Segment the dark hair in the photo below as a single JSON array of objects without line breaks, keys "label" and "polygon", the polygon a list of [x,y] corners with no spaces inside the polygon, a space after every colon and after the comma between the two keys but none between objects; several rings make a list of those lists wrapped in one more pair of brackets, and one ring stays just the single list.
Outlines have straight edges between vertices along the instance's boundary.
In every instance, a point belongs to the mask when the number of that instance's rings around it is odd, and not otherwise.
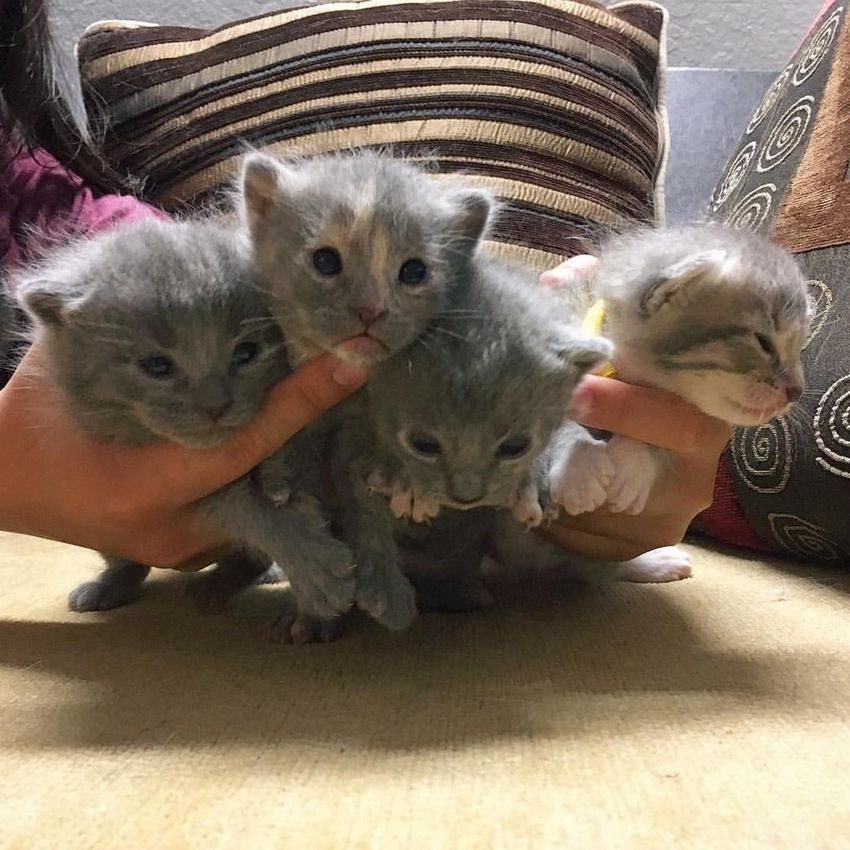
[{"label": "dark hair", "polygon": [[[24,145],[43,148],[84,179],[86,183],[107,192],[131,187],[130,180],[112,169],[99,151],[98,140],[106,126],[99,116],[90,114],[88,121],[76,120],[72,106],[75,101],[70,82],[57,58],[48,16],[47,0],[0,0],[0,89],[4,125],[14,131]],[[91,101],[91,113],[95,108],[95,102]]]}]

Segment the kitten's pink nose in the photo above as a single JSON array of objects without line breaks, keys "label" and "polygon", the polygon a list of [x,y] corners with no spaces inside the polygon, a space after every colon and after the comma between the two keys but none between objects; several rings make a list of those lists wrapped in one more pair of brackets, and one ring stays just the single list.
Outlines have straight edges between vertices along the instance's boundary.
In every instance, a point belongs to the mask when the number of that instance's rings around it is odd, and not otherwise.
[{"label": "kitten's pink nose", "polygon": [[198,409],[205,414],[213,421],[217,421],[231,408],[233,401],[232,395],[225,381],[215,376],[211,376],[201,381],[195,389],[193,394],[195,403]]},{"label": "kitten's pink nose", "polygon": [[207,404],[201,405],[201,410],[213,421],[218,421],[232,406],[232,401],[227,401],[214,404]]},{"label": "kitten's pink nose", "polygon": [[382,305],[374,304],[367,304],[365,305],[358,305],[352,308],[351,312],[367,327],[387,315],[387,310]]},{"label": "kitten's pink nose", "polygon": [[791,403],[798,401],[801,397],[803,393],[803,387],[798,384],[793,384],[786,386],[785,391],[788,402]]}]

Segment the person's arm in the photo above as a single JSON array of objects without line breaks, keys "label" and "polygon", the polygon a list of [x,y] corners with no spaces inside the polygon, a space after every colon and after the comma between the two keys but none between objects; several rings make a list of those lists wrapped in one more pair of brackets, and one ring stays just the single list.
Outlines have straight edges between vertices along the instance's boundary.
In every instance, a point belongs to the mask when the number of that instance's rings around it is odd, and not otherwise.
[{"label": "person's arm", "polygon": [[366,380],[366,373],[326,355],[311,361],[275,387],[259,415],[225,441],[212,449],[189,449],[165,442],[133,447],[94,441],[79,431],[39,369],[39,352],[31,349],[0,396],[0,529],[55,539],[163,567],[200,567],[213,561],[229,542],[203,520],[196,508],[197,501],[244,474],[315,417],[350,394]]},{"label": "person's arm", "polygon": [[[604,560],[629,560],[651,549],[680,543],[694,517],[710,505],[719,459],[730,437],[731,426],[704,414],[685,401],[664,391],[632,386],[614,379],[588,376],[574,394],[571,415],[581,424],[619,434],[667,449],[670,460],[655,486],[644,512],[634,517],[602,509],[575,517],[564,515],[541,532],[554,542],[580,554]],[[540,277],[545,285],[569,285],[593,269],[596,259],[582,255]]]}]

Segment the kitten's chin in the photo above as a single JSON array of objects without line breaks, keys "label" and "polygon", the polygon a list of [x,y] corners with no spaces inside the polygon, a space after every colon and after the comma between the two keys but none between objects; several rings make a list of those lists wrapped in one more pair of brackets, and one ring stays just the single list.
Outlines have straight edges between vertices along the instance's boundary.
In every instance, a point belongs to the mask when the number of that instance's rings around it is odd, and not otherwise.
[{"label": "kitten's chin", "polygon": [[373,337],[364,334],[347,339],[335,345],[331,353],[344,362],[359,366],[369,366],[387,357],[390,353],[385,345]]},{"label": "kitten's chin", "polygon": [[786,412],[791,405],[783,405],[767,407],[753,407],[742,404],[732,399],[724,399],[730,415],[711,414],[723,419],[733,425],[741,427],[751,427],[761,425]]}]

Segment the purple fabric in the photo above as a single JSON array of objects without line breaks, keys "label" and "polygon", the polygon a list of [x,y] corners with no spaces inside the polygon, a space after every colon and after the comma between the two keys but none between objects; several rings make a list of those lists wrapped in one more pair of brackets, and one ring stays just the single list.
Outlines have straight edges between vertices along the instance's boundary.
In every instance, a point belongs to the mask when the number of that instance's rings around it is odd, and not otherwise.
[{"label": "purple fabric", "polygon": [[[114,195],[99,195],[84,185],[83,181],[43,150],[32,151],[15,143],[4,130],[0,129],[0,270],[5,273],[15,266],[26,262],[34,247],[38,233],[54,236],[67,232],[82,234],[96,232],[149,215],[165,216],[163,212],[130,196]],[[3,368],[4,352],[0,349],[0,389],[8,380],[10,372]]]},{"label": "purple fabric", "polygon": [[0,265],[5,270],[27,259],[29,238],[26,230],[31,227],[53,235],[69,230],[86,233],[99,231],[147,215],[166,215],[160,211],[130,196],[112,195],[98,195],[83,184],[81,180],[43,150],[30,151],[17,145],[4,131],[0,131]]}]

